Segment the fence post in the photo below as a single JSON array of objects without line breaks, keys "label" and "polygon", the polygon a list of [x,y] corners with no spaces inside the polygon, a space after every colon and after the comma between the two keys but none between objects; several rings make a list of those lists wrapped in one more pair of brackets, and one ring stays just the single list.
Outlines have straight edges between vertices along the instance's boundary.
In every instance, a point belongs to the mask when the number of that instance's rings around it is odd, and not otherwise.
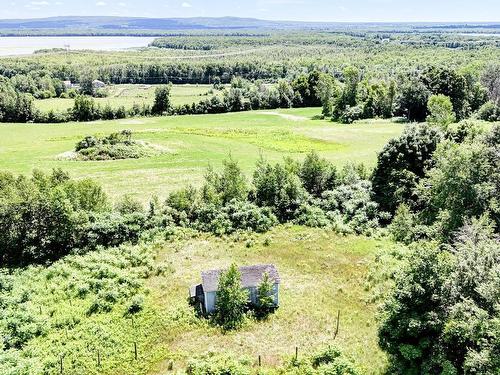
[{"label": "fence post", "polygon": [[258,358],[258,366],[261,367],[261,355],[259,355]]},{"label": "fence post", "polygon": [[64,369],[63,368],[63,357],[64,356],[60,355],[60,374],[63,374]]},{"label": "fence post", "polygon": [[136,361],[138,359],[137,346],[136,342],[134,342],[134,355]]},{"label": "fence post", "polygon": [[298,359],[298,346],[296,346],[295,349],[295,360],[297,363]]},{"label": "fence post", "polygon": [[97,366],[100,367],[101,367],[100,351],[98,348],[97,353]]},{"label": "fence post", "polygon": [[334,340],[337,337],[339,330],[340,312],[340,310],[338,310],[337,318],[336,327],[334,335]]}]

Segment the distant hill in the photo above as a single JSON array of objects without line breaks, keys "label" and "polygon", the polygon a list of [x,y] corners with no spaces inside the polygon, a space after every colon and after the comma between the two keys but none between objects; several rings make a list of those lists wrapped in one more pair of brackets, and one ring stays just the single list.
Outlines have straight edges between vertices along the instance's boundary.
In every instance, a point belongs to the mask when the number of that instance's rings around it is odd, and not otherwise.
[{"label": "distant hill", "polygon": [[0,20],[0,29],[18,30],[23,29],[67,29],[118,30],[170,30],[193,29],[206,29],[263,28],[276,27],[288,24],[291,26],[300,26],[299,22],[283,22],[269,21],[247,18],[226,17],[216,18],[151,18],[107,17],[53,17],[49,18],[31,19]]},{"label": "distant hill", "polygon": [[127,17],[87,17],[66,16],[34,19],[10,19],[0,20],[0,35],[88,35],[97,34],[101,35],[124,34],[138,35],[143,34],[156,34],[160,35],[164,32],[174,30],[206,30],[269,29],[320,29],[343,30],[375,30],[388,31],[397,30],[401,31],[438,29],[443,30],[478,30],[483,33],[487,30],[500,31],[500,23],[476,23],[472,24],[462,23],[369,23],[334,23],[283,21],[273,21],[250,18],[227,17],[213,18],[206,17],[186,18],[149,18]]}]

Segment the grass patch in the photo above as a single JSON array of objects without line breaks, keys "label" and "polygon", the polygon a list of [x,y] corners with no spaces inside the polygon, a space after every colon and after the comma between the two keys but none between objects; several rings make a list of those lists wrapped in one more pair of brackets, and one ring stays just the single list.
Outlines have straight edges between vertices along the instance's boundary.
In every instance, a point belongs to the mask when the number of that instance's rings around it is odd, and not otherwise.
[{"label": "grass patch", "polygon": [[[106,98],[95,98],[95,101],[103,107],[108,104],[113,108],[117,108],[123,106],[127,109],[131,109],[135,103],[139,105],[146,104],[152,105],[154,101],[155,90],[158,85],[145,85],[124,84],[120,85],[111,85],[106,88],[109,94]],[[197,103],[205,99],[209,98],[214,94],[220,94],[223,92],[215,90],[211,93],[213,85],[193,85],[188,84],[184,85],[173,85],[171,92],[171,99],[174,106],[188,104]],[[52,99],[43,99],[35,100],[35,106],[42,111],[47,112],[51,110],[62,112],[72,108],[74,104],[74,99],[50,98]]]},{"label": "grass patch", "polygon": [[[6,170],[18,174],[30,174],[35,167],[48,172],[53,168],[63,168],[76,178],[90,177],[99,180],[108,194],[115,197],[128,193],[145,202],[154,194],[163,198],[170,192],[188,184],[198,185],[202,181],[206,168],[210,163],[217,169],[229,153],[237,160],[245,173],[250,177],[261,154],[270,161],[280,161],[287,155],[301,160],[309,150],[316,149],[320,155],[340,167],[349,162],[364,163],[369,167],[374,166],[377,154],[391,137],[399,136],[405,126],[382,120],[371,123],[358,123],[350,125],[340,125],[324,120],[312,120],[311,117],[321,112],[319,108],[279,110],[280,113],[304,117],[301,121],[290,120],[274,115],[266,115],[259,111],[215,115],[181,116],[150,118],[136,118],[123,120],[60,124],[0,124],[0,170]],[[114,161],[84,162],[65,160],[55,160],[54,156],[72,150],[75,144],[88,134],[109,134],[129,128],[139,139],[172,151],[152,158],[128,159]]]},{"label": "grass patch", "polygon": [[240,129],[236,128],[232,129],[208,128],[176,128],[171,130],[177,134],[196,135],[208,137],[222,138],[241,141],[254,145],[262,149],[280,152],[295,153],[306,153],[312,150],[321,151],[327,151],[340,150],[344,145],[319,139],[312,138],[286,130],[272,130]]}]

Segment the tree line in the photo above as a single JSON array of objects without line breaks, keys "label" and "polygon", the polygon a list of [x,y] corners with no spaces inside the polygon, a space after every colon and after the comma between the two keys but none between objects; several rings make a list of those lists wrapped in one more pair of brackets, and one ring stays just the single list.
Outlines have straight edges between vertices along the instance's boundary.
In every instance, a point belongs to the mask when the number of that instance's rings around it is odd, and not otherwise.
[{"label": "tree line", "polygon": [[473,116],[488,121],[498,121],[500,117],[500,95],[498,91],[500,79],[500,67],[492,64],[479,77],[471,73],[461,73],[449,68],[434,66],[421,70],[386,78],[376,78],[351,66],[346,68],[337,76],[317,70],[300,74],[291,80],[281,79],[271,85],[261,81],[254,81],[234,76],[229,89],[223,89],[221,79],[214,79],[214,89],[222,89],[223,96],[215,94],[210,98],[197,103],[173,107],[170,102],[170,91],[168,86],[160,87],[156,90],[155,99],[152,104],[133,105],[129,110],[124,107],[112,108],[109,104],[101,107],[91,97],[100,94],[94,87],[90,78],[81,83],[81,93],[62,91],[76,98],[73,108],[66,112],[50,111],[44,114],[34,107],[32,95],[22,91],[10,80],[4,78],[0,96],[0,122],[33,122],[47,123],[54,122],[106,120],[137,116],[201,114],[233,112],[260,109],[266,109],[322,106],[322,115],[337,122],[350,123],[359,119],[400,117],[410,122],[437,121],[453,122]]}]

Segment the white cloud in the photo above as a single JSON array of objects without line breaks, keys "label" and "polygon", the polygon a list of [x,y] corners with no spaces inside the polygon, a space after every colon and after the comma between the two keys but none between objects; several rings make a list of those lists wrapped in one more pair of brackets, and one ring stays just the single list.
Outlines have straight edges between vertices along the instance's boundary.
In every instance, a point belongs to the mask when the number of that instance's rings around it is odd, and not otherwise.
[{"label": "white cloud", "polygon": [[184,8],[191,8],[192,6],[191,4],[187,2],[183,2],[181,6]]},{"label": "white cloud", "polygon": [[107,4],[106,2],[100,1],[96,3],[96,6],[106,6]]},{"label": "white cloud", "polygon": [[119,2],[118,5],[122,7],[126,7],[128,5],[124,2]]}]

